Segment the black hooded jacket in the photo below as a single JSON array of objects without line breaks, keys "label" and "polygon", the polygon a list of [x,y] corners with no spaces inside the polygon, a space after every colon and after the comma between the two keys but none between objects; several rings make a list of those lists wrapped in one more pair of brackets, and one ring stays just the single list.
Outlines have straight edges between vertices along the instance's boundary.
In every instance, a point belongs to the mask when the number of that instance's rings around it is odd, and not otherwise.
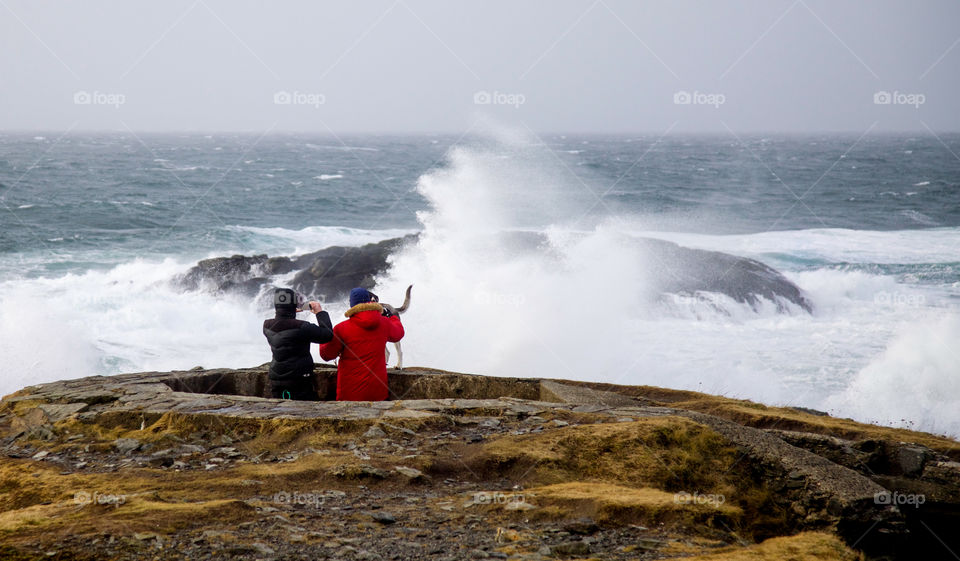
[{"label": "black hooded jacket", "polygon": [[316,315],[318,325],[296,319],[296,314],[294,310],[277,309],[276,317],[264,321],[263,332],[270,345],[273,358],[269,370],[269,379],[279,381],[292,381],[313,373],[314,363],[309,347],[311,343],[325,343],[331,341],[333,337],[332,325],[328,312],[322,311]]}]

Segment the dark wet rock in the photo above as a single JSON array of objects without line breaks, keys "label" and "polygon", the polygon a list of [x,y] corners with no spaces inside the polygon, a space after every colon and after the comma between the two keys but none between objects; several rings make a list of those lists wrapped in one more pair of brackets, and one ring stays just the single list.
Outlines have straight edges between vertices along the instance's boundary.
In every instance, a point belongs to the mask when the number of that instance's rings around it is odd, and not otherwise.
[{"label": "dark wet rock", "polygon": [[218,292],[237,292],[255,297],[270,280],[271,276],[298,271],[290,286],[299,292],[324,300],[333,300],[345,296],[353,287],[360,286],[370,288],[374,286],[374,277],[386,270],[388,257],[403,245],[415,241],[416,236],[404,236],[358,247],[334,246],[296,257],[270,257],[266,255],[221,257],[203,260],[178,279],[179,285],[189,290],[209,289]]},{"label": "dark wet rock", "polygon": [[653,272],[652,279],[657,289],[663,292],[673,294],[695,295],[699,292],[710,292],[724,294],[738,302],[758,307],[764,299],[771,302],[784,311],[787,303],[795,305],[808,312],[812,312],[812,304],[800,288],[774,269],[756,260],[719,252],[687,248],[664,240],[644,239],[639,242],[646,259],[647,264]]},{"label": "dark wet rock", "polygon": [[293,288],[303,293],[331,300],[343,297],[353,288],[359,286],[370,288],[375,286],[374,278],[388,269],[388,257],[404,245],[415,242],[417,236],[411,235],[357,247],[346,247],[334,246],[297,258],[294,263],[300,271],[293,279]]},{"label": "dark wet rock", "polygon": [[[269,283],[271,276],[296,271],[291,287],[305,294],[328,301],[342,298],[355,286],[374,288],[376,277],[388,269],[390,256],[406,245],[416,243],[419,235],[408,235],[358,247],[333,246],[296,257],[269,257],[265,255],[220,257],[201,261],[178,280],[181,286],[190,290],[208,289],[221,292],[232,291],[255,297]],[[756,260],[714,251],[687,248],[671,242],[653,239],[638,239],[636,243],[637,257],[646,263],[652,294],[689,296],[694,297],[700,293],[720,293],[738,302],[757,307],[767,300],[784,312],[792,305],[808,312],[812,311],[812,304],[802,290],[776,270]],[[513,233],[515,245],[534,251],[544,252],[546,237],[535,233]]]},{"label": "dark wet rock", "polygon": [[249,281],[261,278],[266,274],[266,263],[271,260],[267,254],[251,256],[236,255],[229,257],[221,257],[202,260],[179,279],[180,284],[187,289],[196,290],[204,287],[208,283],[219,291],[227,291],[242,288],[241,292],[249,293],[250,286],[245,286]]},{"label": "dark wet rock", "polygon": [[921,474],[926,463],[933,455],[932,451],[924,447],[918,446],[901,446],[897,457],[899,470],[908,477],[917,476]]}]

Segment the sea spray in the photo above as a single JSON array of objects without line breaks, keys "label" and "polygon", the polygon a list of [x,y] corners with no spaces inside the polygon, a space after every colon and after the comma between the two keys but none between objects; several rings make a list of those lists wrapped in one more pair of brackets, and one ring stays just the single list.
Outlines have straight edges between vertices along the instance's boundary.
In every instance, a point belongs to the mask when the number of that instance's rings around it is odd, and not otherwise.
[{"label": "sea spray", "polygon": [[[389,274],[378,282],[380,296],[400,295],[406,284],[415,283],[414,305],[405,317],[410,325],[405,345],[409,363],[487,374],[568,378],[630,384],[654,383],[714,391],[746,393],[756,398],[777,399],[780,391],[765,368],[757,368],[757,360],[741,361],[715,377],[717,364],[693,364],[685,347],[696,342],[697,326],[661,317],[657,294],[651,289],[650,274],[669,274],[662,263],[646,259],[622,221],[613,216],[584,230],[585,217],[599,204],[593,193],[599,189],[574,176],[537,144],[500,141],[497,145],[453,149],[445,166],[421,177],[417,187],[431,207],[418,215],[423,227],[419,242],[393,258]],[[532,231],[544,233],[539,236],[523,235]]]},{"label": "sea spray", "polygon": [[883,353],[857,374],[844,391],[828,398],[824,404],[836,414],[853,417],[857,420],[960,436],[960,352],[956,343],[960,340],[960,313],[954,313],[944,317],[934,317],[902,326]]},{"label": "sea spray", "polygon": [[[838,254],[852,260],[859,251],[882,263],[878,241],[917,237],[911,233],[885,233],[830,230],[727,236],[647,232],[637,215],[610,215],[585,228],[582,211],[597,204],[594,199],[570,204],[569,194],[589,194],[590,188],[562,178],[551,189],[546,186],[542,166],[563,167],[523,153],[543,147],[501,141],[501,147],[459,148],[452,151],[445,166],[423,176],[417,186],[431,208],[419,215],[423,230],[418,244],[395,256],[378,289],[385,298],[399,298],[406,284],[415,283],[414,304],[406,315],[405,363],[496,375],[555,377],[626,384],[647,384],[704,391],[789,406],[828,408],[830,395],[860,392],[847,384],[875,357],[883,352],[897,325],[919,320],[937,300],[932,290],[902,284],[893,276],[855,269],[823,267],[786,273],[812,296],[815,313],[784,313],[773,305],[747,306],[718,293],[658,294],[652,288],[658,276],[671,274],[670,267],[635,248],[639,236],[675,237],[709,249],[740,252],[776,261],[792,254],[818,260]],[[923,428],[943,424],[960,434],[945,403],[939,403],[929,415],[911,412]],[[908,248],[887,250],[890,263],[917,261],[918,253]],[[897,420],[882,410],[856,409],[856,416],[893,423]],[[957,231],[934,231],[931,239],[948,241],[957,237]],[[528,177],[537,188],[524,192],[522,178]],[[925,368],[927,357],[920,356],[913,368]],[[518,192],[525,209],[517,212]]]},{"label": "sea spray", "polygon": [[103,271],[92,271],[55,278],[24,279],[0,283],[0,354],[4,359],[1,391],[6,393],[24,386],[59,379],[132,371],[186,369],[196,366],[245,367],[269,361],[269,350],[257,340],[264,315],[256,303],[237,295],[182,291],[171,281],[189,266],[170,259],[159,262],[137,260]]}]

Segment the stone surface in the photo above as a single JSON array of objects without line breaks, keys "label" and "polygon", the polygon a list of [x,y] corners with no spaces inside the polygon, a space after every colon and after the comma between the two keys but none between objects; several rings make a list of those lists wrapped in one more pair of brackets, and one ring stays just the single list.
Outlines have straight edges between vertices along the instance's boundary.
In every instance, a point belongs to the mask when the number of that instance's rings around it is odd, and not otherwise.
[{"label": "stone surface", "polygon": [[381,438],[386,437],[386,432],[379,427],[375,425],[369,428],[364,434],[363,437],[368,439],[373,438]]},{"label": "stone surface", "polygon": [[412,480],[423,480],[428,477],[421,471],[417,469],[403,466],[395,466],[394,470],[398,473]]},{"label": "stone surface", "polygon": [[129,438],[121,438],[116,440],[113,444],[117,451],[123,454],[128,454],[140,448],[141,444],[138,440]]}]

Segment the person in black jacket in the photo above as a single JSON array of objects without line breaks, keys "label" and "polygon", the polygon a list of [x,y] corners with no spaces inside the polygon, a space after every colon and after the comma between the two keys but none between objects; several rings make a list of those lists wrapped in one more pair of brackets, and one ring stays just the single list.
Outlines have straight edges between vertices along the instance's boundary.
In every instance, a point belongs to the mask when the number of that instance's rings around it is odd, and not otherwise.
[{"label": "person in black jacket", "polygon": [[[269,373],[273,398],[301,400],[318,400],[312,378],[314,363],[310,350],[310,343],[327,343],[333,338],[332,324],[328,313],[322,310],[320,303],[314,302],[305,303],[302,296],[288,288],[277,288],[274,294],[275,318],[264,320],[263,332],[270,345],[273,359],[270,364]],[[317,325],[296,319],[296,312],[307,308],[316,315]]]}]

